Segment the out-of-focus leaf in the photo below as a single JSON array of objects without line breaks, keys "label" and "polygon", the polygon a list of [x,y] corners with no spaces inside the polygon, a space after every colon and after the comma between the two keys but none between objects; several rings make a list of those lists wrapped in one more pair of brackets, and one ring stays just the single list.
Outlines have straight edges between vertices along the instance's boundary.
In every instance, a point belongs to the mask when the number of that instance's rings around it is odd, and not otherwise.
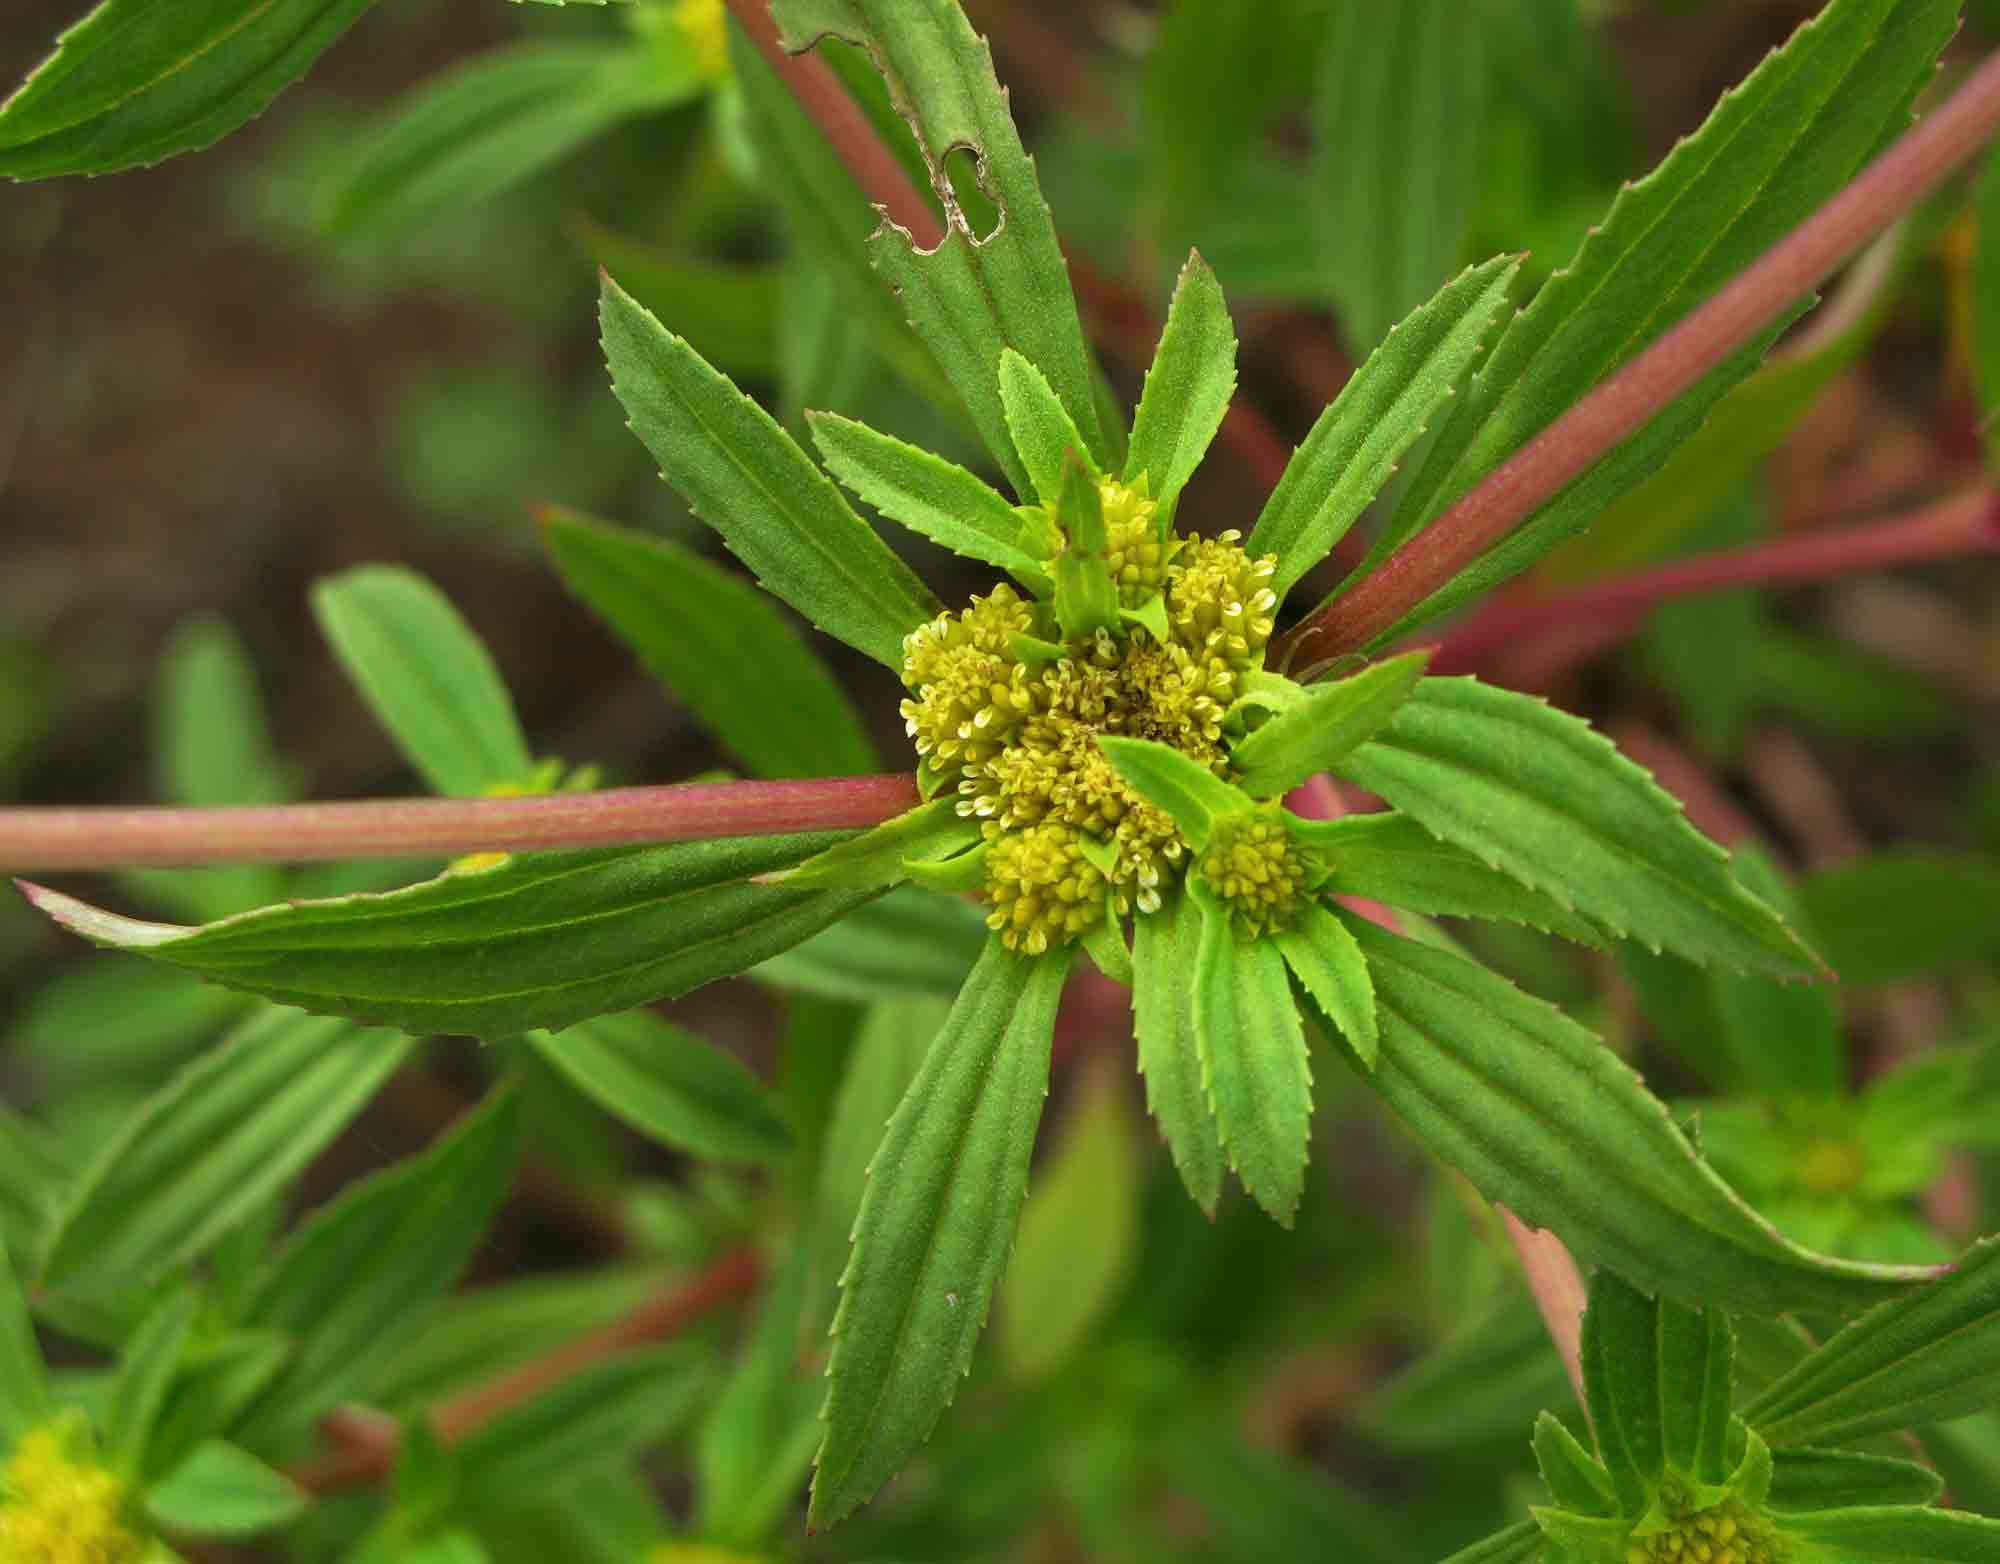
[{"label": "out-of-focus leaf", "polygon": [[1315,168],[1311,217],[1317,224],[1322,261],[1350,351],[1359,357],[1440,284],[1459,256],[1477,192],[1479,139],[1469,129],[1479,122],[1485,85],[1483,10],[1446,0],[1402,0],[1394,5],[1336,5],[1326,31],[1314,104]]},{"label": "out-of-focus leaf", "polygon": [[821,1387],[798,1372],[798,1350],[808,1267],[807,1253],[796,1249],[768,1292],[749,1342],[695,1437],[698,1500],[695,1527],[710,1543],[745,1551],[767,1546],[785,1511],[803,1487],[820,1434],[817,1412]]},{"label": "out-of-focus leaf", "polygon": [[47,1088],[58,1094],[120,1075],[146,1076],[181,1061],[194,1047],[213,1038],[255,1001],[144,961],[99,959],[69,967],[31,996],[11,1040],[15,1058],[30,1066]]},{"label": "out-of-focus leaf", "polygon": [[0,1246],[27,1261],[40,1252],[40,1247],[71,1177],[71,1162],[60,1142],[36,1122],[0,1103]]},{"label": "out-of-focus leaf", "polygon": [[1565,1370],[1532,1301],[1516,1288],[1469,1327],[1429,1351],[1380,1387],[1370,1399],[1366,1419],[1369,1430],[1399,1449],[1449,1452],[1482,1439],[1517,1438],[1542,1408],[1564,1405],[1572,1396]]},{"label": "out-of-focus leaf", "polygon": [[1010,1370],[1024,1381],[1042,1378],[1058,1370],[1088,1342],[1117,1300],[1135,1263],[1142,1175],[1138,1130],[1125,1098],[1126,1082],[1098,1070],[1079,1085],[1025,1203],[1010,1265],[999,1294],[998,1350]]},{"label": "out-of-focus leaf", "polygon": [[416,573],[396,566],[364,566],[319,582],[312,592],[313,609],[323,630],[349,674],[410,764],[440,793],[476,798],[496,786],[524,781],[534,765],[508,693],[486,648],[443,594]]},{"label": "out-of-focus leaf", "polygon": [[227,1442],[216,1439],[201,1446],[169,1476],[145,1491],[145,1506],[150,1519],[174,1532],[197,1537],[235,1538],[249,1536],[291,1524],[308,1508],[312,1499],[303,1489],[249,1452]]},{"label": "out-of-focus leaf", "polygon": [[[1738,1079],[1757,1091],[1780,1095],[1798,1093],[1830,1097],[1840,1094],[1845,1082],[1847,1061],[1839,1007],[1830,985],[1786,983],[1764,976],[1715,971],[1709,977],[1724,1043],[1736,1061]],[[1738,878],[1780,914],[1795,921],[1798,916],[1797,898],[1773,862],[1755,847],[1743,847],[1733,856]]]},{"label": "out-of-focus leaf", "polygon": [[699,92],[704,81],[690,53],[681,50],[675,57],[618,43],[528,43],[474,58],[425,83],[394,106],[382,124],[345,160],[319,197],[319,220],[336,238],[404,239],[439,219],[491,198],[556,162],[617,122],[671,106]]},{"label": "out-of-focus leaf", "polygon": [[407,1054],[412,1040],[398,1034],[267,1007],[181,1072],[132,1116],[77,1187],[44,1263],[43,1283],[53,1289],[87,1294],[144,1281],[209,1246],[294,1177],[344,1128]]},{"label": "out-of-focus leaf", "polygon": [[834,486],[774,420],[607,277],[602,294],[601,325],[615,392],[664,476],[764,584],[823,630],[892,668],[901,668],[903,636],[937,612],[936,600],[910,570],[851,509]]},{"label": "out-of-focus leaf", "polygon": [[248,1309],[246,1324],[290,1333],[296,1343],[295,1355],[234,1435],[253,1448],[301,1428],[352,1392],[422,1328],[426,1307],[449,1287],[477,1246],[512,1179],[519,1139],[519,1106],[513,1091],[502,1088],[430,1149],[352,1187],[315,1214],[288,1244]]},{"label": "out-of-focus leaf", "polygon": [[50,1406],[46,1372],[18,1277],[5,1245],[0,1243],[0,1446],[11,1447],[14,1441],[46,1420]]},{"label": "out-of-focus leaf", "polygon": [[1853,646],[1775,625],[1767,627],[1759,645],[1754,678],[1761,703],[1826,732],[1872,744],[1904,742],[1955,732],[1965,719],[1958,707],[1921,675]]},{"label": "out-of-focus leaf", "polygon": [[752,969],[753,975],[775,985],[831,998],[865,1003],[886,996],[949,998],[956,994],[980,954],[988,931],[978,909],[961,899],[904,886],[863,905],[842,920]]},{"label": "out-of-focus leaf", "polygon": [[733,1162],[768,1163],[788,1154],[792,1138],[755,1078],[736,1058],[647,1011],[631,1011],[589,1019],[555,1034],[537,1030],[527,1035],[532,1048],[607,1111],[661,1144],[705,1158]]},{"label": "out-of-focus leaf", "polygon": [[1519,1523],[1450,1555],[1442,1564],[1531,1564],[1546,1557],[1548,1538],[1533,1519]]},{"label": "out-of-focus leaf", "polygon": [[871,1167],[834,1325],[823,1442],[817,1459],[810,1512],[815,1527],[830,1526],[864,1503],[928,1437],[966,1372],[1014,1235],[1046,1084],[1054,1015],[1070,962],[1056,953],[1033,959],[1016,956],[994,935],[892,1119]]},{"label": "out-of-focus leaf", "polygon": [[1225,1427],[1189,1420],[1166,1441],[1163,1456],[1176,1486],[1197,1502],[1228,1546],[1228,1556],[1245,1564],[1291,1564],[1323,1554],[1330,1539],[1338,1539],[1339,1557],[1354,1564],[1418,1564],[1419,1554],[1399,1539],[1394,1526],[1365,1500],[1321,1475],[1246,1444]]},{"label": "out-of-focus leaf", "polygon": [[156,690],[154,749],[160,792],[177,803],[200,806],[281,803],[292,795],[289,780],[275,759],[250,655],[225,622],[199,617],[181,624],[163,654]]},{"label": "out-of-focus leaf", "polygon": [[145,1447],[147,1476],[170,1474],[212,1436],[227,1432],[287,1361],[293,1348],[289,1339],[276,1331],[233,1331],[218,1338],[199,1338],[190,1344],[178,1378]]},{"label": "out-of-focus leaf", "polygon": [[586,252],[638,302],[689,342],[696,352],[730,376],[761,379],[778,374],[787,348],[778,335],[781,320],[787,333],[795,329],[795,312],[786,305],[782,268],[774,265],[726,265],[685,257],[619,234],[583,218],[573,228]]},{"label": "out-of-focus leaf", "polygon": [[243,0],[178,0],[167,6],[149,0],[105,0],[61,36],[56,50],[0,108],[0,175],[20,179],[107,172],[153,163],[173,154],[206,146],[256,115],[366,10],[371,0],[271,0],[247,9]]},{"label": "out-of-focus leaf", "polygon": [[1802,881],[1797,890],[1802,909],[1829,962],[1845,983],[1863,985],[1888,983],[1975,963],[2000,951],[2000,860],[1909,851],[1871,855],[1818,871]]},{"label": "out-of-focus leaf", "polygon": [[103,1427],[106,1464],[129,1480],[145,1470],[148,1444],[179,1368],[200,1300],[191,1288],[173,1287],[147,1313],[122,1350]]},{"label": "out-of-focus leaf", "polygon": [[[1141,99],[1146,158],[1144,174],[1162,253],[1171,258],[1229,214],[1238,199],[1237,179],[1244,164],[1254,158],[1262,130],[1274,107],[1269,94],[1269,75],[1278,41],[1270,9],[1243,5],[1234,0],[1177,0],[1166,9],[1145,60]],[[1106,183],[1106,193],[1129,188],[1137,182],[1135,170],[1121,183]],[[1293,227],[1302,204],[1290,212]]]},{"label": "out-of-focus leaf", "polygon": [[195,971],[218,982],[322,1013],[347,1014],[417,1033],[458,1032],[495,1039],[629,1009],[740,972],[802,941],[867,901],[873,892],[795,890],[751,883],[744,877],[788,867],[831,843],[832,832],[777,838],[740,838],[592,852],[515,855],[491,869],[453,872],[401,891],[275,906],[192,930],[122,918],[38,887],[30,893],[43,910],[86,937]]},{"label": "out-of-focus leaf", "polygon": [[789,777],[860,774],[875,770],[879,760],[849,697],[764,593],[677,543],[604,523],[571,511],[553,507],[542,515],[542,534],[565,582],[758,776]]}]

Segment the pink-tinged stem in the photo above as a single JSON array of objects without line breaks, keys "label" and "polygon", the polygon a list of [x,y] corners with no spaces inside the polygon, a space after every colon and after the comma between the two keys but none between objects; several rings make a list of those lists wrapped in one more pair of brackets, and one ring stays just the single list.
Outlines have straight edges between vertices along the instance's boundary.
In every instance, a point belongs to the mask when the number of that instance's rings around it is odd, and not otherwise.
[{"label": "pink-tinged stem", "polygon": [[804,781],[757,781],[621,788],[598,792],[479,800],[411,799],[212,809],[121,807],[0,809],[0,868],[16,871],[449,856],[478,851],[521,851],[608,846],[873,826],[919,802],[914,775],[897,774]]},{"label": "pink-tinged stem", "polygon": [[1907,132],[1815,213],[1483,479],[1371,574],[1287,636],[1280,661],[1306,667],[1369,644],[1715,367],[1899,216],[1922,201],[1949,173],[1981,147],[2000,124],[2000,52],[1971,74],[1948,101]]},{"label": "pink-tinged stem", "polygon": [[1503,1205],[1496,1207],[1522,1264],[1528,1286],[1572,1384],[1579,1405],[1589,1415],[1581,1364],[1580,1340],[1583,1314],[1587,1303],[1587,1291],[1576,1262],[1562,1242],[1550,1232],[1529,1227]]},{"label": "pink-tinged stem", "polygon": [[[1317,773],[1285,795],[1284,806],[1302,819],[1335,820],[1354,812],[1331,777],[1325,773]],[[1343,896],[1336,898],[1349,910],[1391,932],[1401,933],[1401,926],[1395,912],[1381,902],[1362,897]]]},{"label": "pink-tinged stem", "polygon": [[784,49],[766,0],[728,0],[730,11],[823,134],[870,201],[881,207],[891,220],[908,231],[920,248],[931,249],[944,239],[943,226],[830,66],[810,51],[792,55]]},{"label": "pink-tinged stem", "polygon": [[1945,499],[1907,517],[1859,526],[1817,530],[1751,546],[1680,560],[1544,597],[1498,601],[1443,636],[1430,668],[1436,673],[1465,671],[1534,637],[1573,624],[1599,624],[1670,599],[1745,586],[1797,584],[1906,563],[2000,549],[2000,509],[1992,492],[1982,488]]}]

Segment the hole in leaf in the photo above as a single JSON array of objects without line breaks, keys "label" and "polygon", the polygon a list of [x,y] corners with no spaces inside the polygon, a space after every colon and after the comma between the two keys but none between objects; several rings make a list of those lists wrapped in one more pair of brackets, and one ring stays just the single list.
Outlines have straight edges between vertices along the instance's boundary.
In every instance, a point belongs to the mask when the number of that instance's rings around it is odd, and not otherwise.
[{"label": "hole in leaf", "polygon": [[945,158],[945,172],[961,211],[975,241],[982,242],[989,238],[999,225],[999,209],[980,187],[978,180],[978,156],[969,146],[950,149]]}]

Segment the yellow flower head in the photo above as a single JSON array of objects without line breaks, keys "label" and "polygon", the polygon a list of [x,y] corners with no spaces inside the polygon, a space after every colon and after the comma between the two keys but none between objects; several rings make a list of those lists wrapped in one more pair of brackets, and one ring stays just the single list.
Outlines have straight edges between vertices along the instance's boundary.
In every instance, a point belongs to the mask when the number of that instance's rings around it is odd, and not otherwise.
[{"label": "yellow flower head", "polygon": [[1626,1549],[1625,1564],[1780,1564],[1790,1551],[1768,1519],[1744,1505],[1740,1499],[1732,1497],[1698,1512],[1675,1505],[1672,1518],[1665,1528],[1632,1540]]},{"label": "yellow flower head", "polygon": [[1219,821],[1194,870],[1201,880],[1227,906],[1240,930],[1251,937],[1291,926],[1305,905],[1311,865],[1284,826],[1281,810],[1273,804],[1252,812]]},{"label": "yellow flower head", "polygon": [[675,22],[703,77],[712,81],[724,75],[729,69],[726,14],[724,0],[676,0],[674,11]]},{"label": "yellow flower head", "polygon": [[1076,831],[1061,822],[1050,822],[999,837],[987,859],[988,891],[994,906],[987,920],[1009,947],[1032,956],[1080,937],[1105,918],[1107,885],[1103,875],[1084,856]]},{"label": "yellow flower head", "polygon": [[123,1483],[109,1471],[75,1452],[82,1440],[73,1428],[60,1423],[32,1431],[20,1439],[0,1476],[0,1559],[7,1564],[126,1564],[140,1555],[143,1540],[124,1525],[122,1518],[126,1495]]}]

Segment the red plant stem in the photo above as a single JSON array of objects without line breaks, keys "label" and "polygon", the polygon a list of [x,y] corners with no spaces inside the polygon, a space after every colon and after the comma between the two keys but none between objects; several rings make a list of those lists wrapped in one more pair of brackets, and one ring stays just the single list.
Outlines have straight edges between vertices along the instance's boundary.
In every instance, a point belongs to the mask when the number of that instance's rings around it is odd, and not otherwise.
[{"label": "red plant stem", "polygon": [[[650,1298],[622,1317],[437,1405],[431,1413],[431,1425],[441,1442],[451,1446],[506,1413],[603,1360],[675,1336],[713,1309],[750,1295],[760,1283],[761,1264],[755,1250],[746,1246],[727,1252],[689,1282]],[[394,1470],[400,1444],[395,1424],[377,1416],[348,1414],[328,1420],[327,1428],[343,1446],[326,1457],[292,1470],[292,1479],[308,1491],[322,1496],[386,1479]]]},{"label": "red plant stem", "polygon": [[823,134],[870,201],[882,208],[891,221],[908,230],[921,249],[932,249],[945,238],[944,227],[830,66],[814,52],[790,53],[783,47],[766,0],[728,0],[730,11]]},{"label": "red plant stem", "polygon": [[592,847],[873,826],[919,802],[913,774],[891,774],[801,781],[757,781],[621,788],[597,792],[500,799],[398,799],[213,809],[118,807],[0,809],[0,867],[12,870],[73,870],[243,862],[293,862]]},{"label": "red plant stem", "polygon": [[1580,1335],[1588,1293],[1574,1257],[1553,1233],[1529,1227],[1504,1205],[1496,1206],[1521,1263],[1527,1284],[1568,1375],[1578,1403],[1589,1416],[1581,1363]]},{"label": "red plant stem", "polygon": [[1901,214],[1916,205],[2000,127],[2000,52],[1981,63],[1949,100],[1908,131],[1816,212],[1489,474],[1368,576],[1287,636],[1279,660],[1306,667],[1368,645],[1717,365]]},{"label": "red plant stem", "polygon": [[1906,517],[1854,527],[1818,530],[1751,546],[1680,560],[1540,598],[1499,601],[1443,636],[1431,666],[1434,673],[1461,671],[1542,633],[1573,624],[1593,624],[1673,598],[1745,586],[1800,583],[1916,561],[1979,551],[2000,551],[2000,504],[1992,492],[1982,488],[1950,497]]}]

